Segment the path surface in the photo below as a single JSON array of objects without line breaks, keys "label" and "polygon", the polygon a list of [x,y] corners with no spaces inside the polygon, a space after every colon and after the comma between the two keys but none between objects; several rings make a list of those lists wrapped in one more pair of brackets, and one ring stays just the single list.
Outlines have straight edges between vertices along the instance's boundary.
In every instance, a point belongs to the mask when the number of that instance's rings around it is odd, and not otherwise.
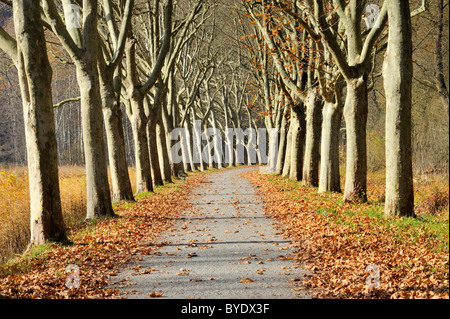
[{"label": "path surface", "polygon": [[193,212],[186,212],[174,225],[175,230],[167,232],[160,239],[165,245],[139,262],[132,264],[115,278],[114,288],[118,288],[124,298],[147,298],[153,293],[163,293],[162,298],[179,299],[195,298],[204,299],[241,299],[310,298],[306,291],[293,290],[306,272],[297,266],[291,255],[294,250],[289,241],[282,237],[274,226],[274,221],[265,216],[263,206],[255,188],[245,179],[238,175],[254,167],[219,171],[209,175],[209,181],[202,187],[195,189],[192,196]]}]

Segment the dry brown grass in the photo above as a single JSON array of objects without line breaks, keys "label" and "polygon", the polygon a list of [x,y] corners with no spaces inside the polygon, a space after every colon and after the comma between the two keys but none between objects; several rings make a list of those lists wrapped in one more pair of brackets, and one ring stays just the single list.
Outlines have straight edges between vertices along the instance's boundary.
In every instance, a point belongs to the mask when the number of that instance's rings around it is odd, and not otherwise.
[{"label": "dry brown grass", "polygon": [[[30,235],[29,218],[29,195],[27,167],[16,167],[0,170],[0,263],[13,256],[22,252],[28,244]],[[62,208],[66,227],[72,227],[84,220],[86,212],[86,184],[85,171],[84,167],[78,166],[62,166],[59,168]],[[130,168],[130,175],[133,187],[135,183],[135,170]]]},{"label": "dry brown grass", "polygon": [[27,173],[23,169],[9,170],[0,172],[0,262],[11,255],[20,251],[26,244],[29,237],[29,210],[28,205],[29,201],[28,180]]},{"label": "dry brown grass", "polygon": [[[0,169],[0,263],[17,254],[21,253],[25,249],[28,244],[30,236],[30,210],[29,206],[30,200],[29,193],[27,168],[23,166],[19,167]],[[84,166],[59,166],[61,201],[65,224],[68,228],[73,227],[83,221],[86,215],[86,172]],[[133,191],[135,188],[136,173],[134,168],[130,168],[129,170]]]},{"label": "dry brown grass", "polygon": [[[4,261],[15,254],[22,252],[29,242],[30,231],[29,216],[29,194],[27,168],[23,167],[5,169],[0,172],[0,262]],[[86,182],[84,168],[78,167],[65,166],[60,168],[60,185],[62,208],[66,225],[70,227],[84,219],[86,209],[85,188]]]}]

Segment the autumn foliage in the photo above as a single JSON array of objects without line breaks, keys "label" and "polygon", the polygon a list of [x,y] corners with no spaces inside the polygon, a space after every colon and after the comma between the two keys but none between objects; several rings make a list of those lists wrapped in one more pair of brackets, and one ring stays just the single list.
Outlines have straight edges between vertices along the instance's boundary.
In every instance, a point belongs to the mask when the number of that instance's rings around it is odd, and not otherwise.
[{"label": "autumn foliage", "polygon": [[[286,236],[293,239],[298,249],[296,258],[299,263],[311,271],[300,287],[311,289],[315,298],[449,298],[449,271],[448,206],[441,211],[440,219],[432,219],[428,213],[419,216],[415,219],[407,218],[399,218],[390,220],[382,218],[382,206],[378,201],[362,204],[343,203],[341,194],[318,194],[316,188],[306,188],[278,176],[262,175],[253,172],[245,174],[262,193],[268,214],[279,222]],[[373,273],[369,265],[375,265],[379,270],[379,286],[367,285],[367,280]],[[368,185],[371,191],[380,186],[372,183]],[[418,191],[424,191],[419,184]]]},{"label": "autumn foliage", "polygon": [[[142,255],[147,255],[160,245],[154,240],[161,232],[169,229],[179,213],[189,207],[189,202],[184,199],[189,192],[188,186],[192,186],[203,179],[203,175],[189,176],[186,183],[179,181],[156,190],[155,194],[140,197],[137,203],[122,201],[115,209],[116,217],[88,221],[73,227],[69,227],[69,243],[52,243],[34,248],[21,256],[6,263],[0,267],[0,298],[114,298],[119,291],[106,287],[108,279],[115,276],[122,265]],[[66,269],[70,265],[77,265],[80,270],[80,289],[69,289],[66,285],[66,280],[69,274]]]}]

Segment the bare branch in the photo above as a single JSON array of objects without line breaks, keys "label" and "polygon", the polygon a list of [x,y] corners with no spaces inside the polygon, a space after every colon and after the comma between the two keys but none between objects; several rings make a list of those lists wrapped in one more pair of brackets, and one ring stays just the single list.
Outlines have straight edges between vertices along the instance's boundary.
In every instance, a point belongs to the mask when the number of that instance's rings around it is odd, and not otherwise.
[{"label": "bare branch", "polygon": [[364,65],[370,58],[370,53],[374,45],[380,36],[383,32],[388,19],[387,10],[387,1],[385,1],[379,15],[377,25],[376,27],[372,28],[365,41],[362,51],[360,60]]},{"label": "bare branch", "polygon": [[65,25],[57,11],[55,4],[53,0],[42,0],[42,5],[43,11],[47,19],[47,21],[51,27],[53,32],[58,38],[64,47],[71,57],[75,60],[79,60],[81,57],[81,53],[79,48],[72,38],[67,29]]},{"label": "bare branch", "polygon": [[115,51],[111,60],[108,66],[109,67],[114,70],[116,68],[122,57],[124,52],[126,39],[128,33],[131,28],[131,24],[132,10],[134,6],[134,0],[127,0],[124,11],[123,18],[119,34],[115,41],[114,47]]},{"label": "bare branch", "polygon": [[168,53],[170,49],[171,36],[172,28],[172,23],[173,1],[169,0],[165,8],[164,21],[165,33],[164,37],[158,57],[155,64],[152,72],[148,78],[146,82],[140,89],[142,95],[147,94],[156,82],[164,65],[165,60]]},{"label": "bare branch", "polygon": [[16,40],[12,37],[1,27],[0,28],[0,49],[6,53],[12,60],[15,65],[17,65],[17,44]]},{"label": "bare branch", "polygon": [[57,108],[69,103],[74,102],[80,101],[81,99],[81,97],[77,97],[73,98],[69,98],[59,102],[59,103],[53,105],[53,108]]}]

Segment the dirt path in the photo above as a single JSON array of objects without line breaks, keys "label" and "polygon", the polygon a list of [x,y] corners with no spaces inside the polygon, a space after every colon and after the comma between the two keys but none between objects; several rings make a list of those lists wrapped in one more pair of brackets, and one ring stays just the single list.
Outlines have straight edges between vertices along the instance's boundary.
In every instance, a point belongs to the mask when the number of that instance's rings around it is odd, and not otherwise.
[{"label": "dirt path", "polygon": [[282,237],[274,227],[274,221],[265,217],[263,206],[255,188],[245,179],[239,176],[243,171],[256,168],[243,168],[221,171],[211,174],[209,180],[204,186],[194,190],[192,197],[193,209],[182,216],[174,225],[174,230],[168,232],[160,239],[165,245],[138,263],[132,264],[115,278],[114,288],[118,288],[124,298],[147,298],[163,294],[161,298],[180,299],[194,298],[205,299],[226,299],[309,298],[308,293],[296,287],[306,271],[297,266],[291,255],[294,250],[289,241]]}]

